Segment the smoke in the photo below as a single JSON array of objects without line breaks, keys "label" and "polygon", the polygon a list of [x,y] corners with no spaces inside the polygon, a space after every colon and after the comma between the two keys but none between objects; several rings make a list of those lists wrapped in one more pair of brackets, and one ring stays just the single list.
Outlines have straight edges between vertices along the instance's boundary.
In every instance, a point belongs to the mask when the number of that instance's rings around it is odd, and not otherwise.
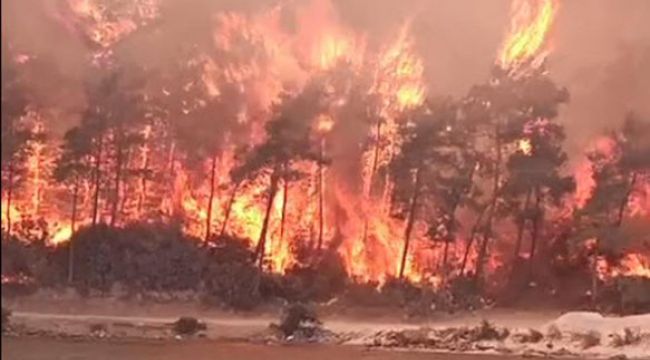
[{"label": "smoke", "polygon": [[[612,1],[606,0],[561,1],[558,21],[551,35],[552,50],[548,66],[556,81],[569,89],[573,99],[562,113],[562,120],[567,126],[570,153],[577,154],[597,135],[620,124],[627,112],[634,111],[650,119],[650,26],[650,2],[643,0]],[[406,21],[410,21],[418,50],[424,61],[428,91],[431,96],[462,96],[473,85],[486,80],[508,25],[510,0],[354,0],[332,0],[339,21],[345,26],[366,35],[369,46],[377,48]],[[64,128],[72,124],[83,107],[83,83],[93,74],[88,70],[89,58],[95,49],[70,21],[65,1],[55,0],[2,1],[3,43],[9,43],[13,52],[28,54],[36,60],[26,76],[40,106],[49,110],[55,128]],[[133,33],[115,47],[115,53],[121,60],[141,65],[153,70],[162,69],[176,61],[180,52],[193,47],[208,48],[212,42],[215,13],[228,10],[253,13],[260,12],[277,5],[279,1],[267,0],[163,0],[160,18]],[[300,6],[305,1],[288,0],[279,2],[288,15],[283,23],[289,31],[298,23],[290,10]]]}]

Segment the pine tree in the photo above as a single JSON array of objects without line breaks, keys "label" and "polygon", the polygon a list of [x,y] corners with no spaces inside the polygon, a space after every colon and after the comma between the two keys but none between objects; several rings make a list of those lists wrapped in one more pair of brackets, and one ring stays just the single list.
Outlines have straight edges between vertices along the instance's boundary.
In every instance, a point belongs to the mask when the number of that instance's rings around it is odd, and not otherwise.
[{"label": "pine tree", "polygon": [[1,136],[2,193],[6,203],[2,205],[6,212],[6,227],[4,231],[11,233],[13,224],[12,213],[13,200],[16,190],[20,185],[25,169],[25,163],[29,150],[28,142],[32,137],[31,130],[20,120],[27,112],[28,101],[27,94],[22,85],[17,66],[10,58],[9,50],[3,47],[2,56],[2,103]]},{"label": "pine tree", "polygon": [[322,157],[317,145],[313,140],[311,134],[314,122],[321,111],[322,89],[317,85],[309,86],[299,94],[295,96],[285,94],[274,110],[272,119],[266,124],[266,137],[265,141],[252,148],[240,166],[234,169],[231,176],[236,182],[247,181],[252,181],[260,177],[268,177],[267,199],[262,227],[255,251],[255,258],[262,267],[264,263],[264,254],[272,206],[281,182],[289,183],[307,175],[296,168],[294,164],[299,161],[309,161],[319,164],[327,162]]}]

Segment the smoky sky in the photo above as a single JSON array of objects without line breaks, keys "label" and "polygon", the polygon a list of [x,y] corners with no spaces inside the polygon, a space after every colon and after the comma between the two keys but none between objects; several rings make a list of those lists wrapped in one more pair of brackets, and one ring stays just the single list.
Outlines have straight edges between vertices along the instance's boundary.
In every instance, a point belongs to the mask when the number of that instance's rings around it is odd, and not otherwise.
[{"label": "smoky sky", "polygon": [[[562,111],[561,120],[566,126],[569,139],[568,146],[571,153],[577,153],[597,135],[620,124],[627,112],[634,111],[650,119],[650,0],[561,0],[557,21],[550,36],[551,53],[547,65],[557,83],[568,88],[571,94],[571,101]],[[510,0],[332,0],[338,21],[347,27],[365,34],[370,44],[378,45],[396,31],[404,21],[410,20],[417,48],[424,61],[427,87],[431,96],[462,96],[473,85],[486,81],[501,43],[508,29]],[[2,38],[16,50],[35,56],[43,67],[31,75],[30,82],[41,104],[54,110],[53,122],[62,127],[68,126],[83,106],[82,89],[84,81],[93,74],[88,69],[87,60],[92,51],[91,45],[66,25],[64,0],[2,0]],[[154,67],[173,61],[179,45],[188,41],[209,42],[211,38],[210,15],[223,10],[250,12],[263,11],[278,2],[269,0],[163,0],[163,18],[155,24],[142,28],[118,45],[120,53],[131,61]],[[300,5],[311,0],[283,0],[285,6]]]}]

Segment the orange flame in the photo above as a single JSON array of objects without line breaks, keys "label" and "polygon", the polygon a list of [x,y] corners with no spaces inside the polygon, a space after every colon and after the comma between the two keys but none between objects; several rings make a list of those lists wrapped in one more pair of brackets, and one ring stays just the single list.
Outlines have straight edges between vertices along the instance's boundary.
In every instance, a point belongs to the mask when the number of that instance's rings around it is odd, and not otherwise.
[{"label": "orange flame", "polygon": [[545,54],[544,48],[547,44],[548,40],[548,35],[554,23],[558,11],[559,5],[558,0],[513,0],[511,15],[511,23],[510,32],[500,51],[499,58],[499,64],[504,68],[510,68],[515,67],[519,64],[531,61],[536,61],[543,58]]}]

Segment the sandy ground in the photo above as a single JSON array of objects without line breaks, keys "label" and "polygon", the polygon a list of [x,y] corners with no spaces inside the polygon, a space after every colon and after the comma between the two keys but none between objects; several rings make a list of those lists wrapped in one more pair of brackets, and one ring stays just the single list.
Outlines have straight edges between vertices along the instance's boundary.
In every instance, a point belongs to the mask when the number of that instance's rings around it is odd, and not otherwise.
[{"label": "sandy ground", "polygon": [[[154,330],[176,320],[181,316],[193,316],[207,323],[208,327],[208,337],[212,339],[237,339],[246,338],[268,328],[269,324],[278,321],[280,314],[279,309],[268,309],[255,313],[236,313],[207,308],[191,303],[158,304],[116,301],[108,299],[87,299],[45,296],[41,295],[37,296],[8,299],[3,299],[3,305],[13,311],[12,323],[27,324],[32,328],[57,332],[61,331],[83,334],[88,332],[88,327],[93,324],[134,324],[141,328]],[[321,308],[318,312],[327,329],[339,333],[370,333],[383,330],[415,329],[421,327],[473,326],[486,319],[502,327],[517,328],[538,328],[561,315],[561,311],[521,311],[510,309],[492,309],[454,314],[441,313],[429,318],[406,319],[393,309],[380,308],[336,309]]]},{"label": "sandy ground", "polygon": [[[525,311],[509,309],[492,309],[454,314],[440,313],[428,318],[406,319],[393,309],[379,308],[353,309],[349,308],[339,309],[326,308],[318,309],[325,328],[337,334],[337,342],[348,345],[325,345],[297,346],[262,345],[271,323],[278,321],[280,313],[277,307],[253,313],[236,313],[206,308],[194,303],[172,303],[162,304],[104,299],[88,299],[38,296],[8,299],[4,298],[2,304],[12,310],[11,326],[27,337],[5,337],[2,341],[2,359],[37,360],[132,359],[181,360],[192,359],[263,360],[288,359],[331,360],[361,359],[378,360],[426,359],[475,360],[519,359],[502,355],[438,354],[429,352],[370,350],[363,346],[374,343],[374,334],[381,334],[388,330],[409,332],[432,328],[441,328],[478,325],[484,319],[498,326],[513,329],[541,329],[562,315],[560,311]],[[181,316],[194,316],[207,324],[208,329],[201,339],[181,340],[175,338],[170,325]],[[100,335],[90,330],[98,325],[104,329]],[[585,359],[591,359],[578,350],[571,353]],[[577,321],[569,319],[568,323],[573,325]],[[645,348],[636,351],[645,352]]]},{"label": "sandy ground", "polygon": [[392,352],[377,350],[368,350],[362,347],[310,345],[294,346],[267,346],[239,343],[208,341],[168,342],[153,342],[140,341],[136,342],[96,341],[80,341],[24,338],[19,339],[5,338],[2,342],[2,360],[173,360],[281,360],[333,360],[439,360],[492,360],[505,359],[520,360],[522,358],[486,355],[441,354],[418,352]]}]

